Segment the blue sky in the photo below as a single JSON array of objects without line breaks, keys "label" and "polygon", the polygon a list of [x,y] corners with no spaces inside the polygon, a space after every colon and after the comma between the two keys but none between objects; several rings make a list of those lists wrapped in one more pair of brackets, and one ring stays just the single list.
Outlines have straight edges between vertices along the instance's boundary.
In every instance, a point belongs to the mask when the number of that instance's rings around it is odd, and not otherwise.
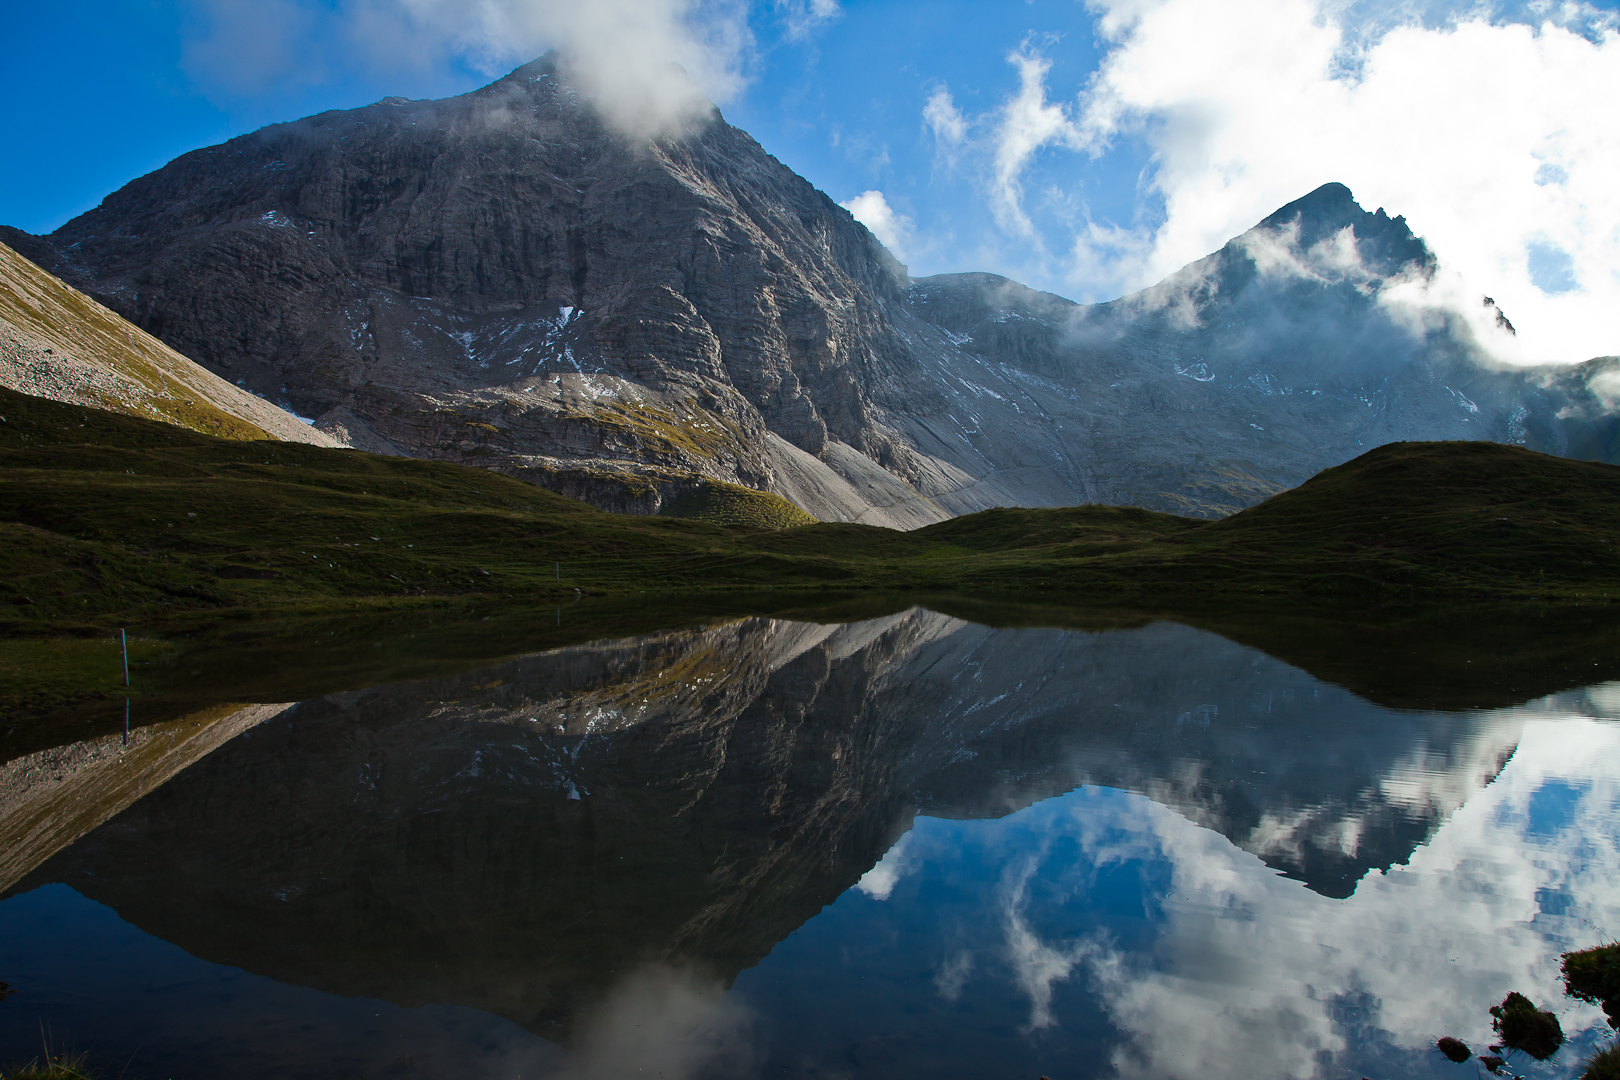
[{"label": "blue sky", "polygon": [[1323,0],[593,0],[123,0],[97,5],[3,3],[9,63],[1,70],[12,168],[0,171],[0,222],[48,232],[125,182],[182,153],[276,121],[390,96],[441,97],[480,86],[555,43],[583,49],[610,72],[660,56],[680,60],[734,123],[869,224],[916,273],[991,270],[1081,300],[1102,300],[1151,283],[1325,181],[1347,182],[1366,206],[1405,214],[1458,279],[1454,292],[1491,291],[1522,330],[1519,360],[1576,360],[1620,350],[1607,313],[1620,304],[1620,217],[1607,194],[1620,163],[1620,127],[1605,113],[1620,96],[1616,3],[1499,5]]},{"label": "blue sky", "polygon": [[[7,38],[20,45],[0,75],[0,87],[15,109],[7,126],[18,157],[51,162],[49,167],[0,174],[0,221],[31,231],[48,231],[97,204],[106,193],[182,153],[271,123],[328,109],[364,105],[383,96],[436,97],[470,90],[489,82],[502,68],[454,56],[431,69],[333,71],[312,84],[301,79],[274,80],[243,94],[184,68],[186,47],[208,31],[203,6],[174,0],[128,0],[101,6],[8,3]],[[884,189],[898,209],[932,218],[935,206],[950,206],[965,218],[954,231],[966,240],[983,227],[963,178],[937,166],[921,112],[932,88],[947,80],[964,103],[992,107],[1016,80],[1004,57],[1030,35],[1062,46],[1053,75],[1054,91],[1072,97],[1098,60],[1090,16],[1075,0],[930,0],[875,0],[851,3],[809,35],[794,39],[781,15],[767,6],[752,15],[755,48],[744,64],[748,85],[723,111],[779,158],[840,201],[870,189]],[[1134,177],[1128,168],[1114,209],[1129,214]],[[1119,166],[1089,171],[1115,178],[1109,189],[1118,192]]]}]

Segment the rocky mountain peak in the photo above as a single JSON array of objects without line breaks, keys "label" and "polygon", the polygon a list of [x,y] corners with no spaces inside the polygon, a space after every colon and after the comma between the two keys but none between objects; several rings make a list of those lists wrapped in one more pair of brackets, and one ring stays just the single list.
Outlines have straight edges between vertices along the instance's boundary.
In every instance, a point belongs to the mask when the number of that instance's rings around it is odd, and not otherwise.
[{"label": "rocky mountain peak", "polygon": [[1341,183],[1326,183],[1299,199],[1285,205],[1264,219],[1255,229],[1272,231],[1297,230],[1292,243],[1301,251],[1308,251],[1325,242],[1330,242],[1348,229],[1354,237],[1356,249],[1368,274],[1388,277],[1408,270],[1431,275],[1436,264],[1434,257],[1422,240],[1412,233],[1404,217],[1389,217],[1382,207],[1371,213],[1364,210],[1356,201],[1350,189]]}]

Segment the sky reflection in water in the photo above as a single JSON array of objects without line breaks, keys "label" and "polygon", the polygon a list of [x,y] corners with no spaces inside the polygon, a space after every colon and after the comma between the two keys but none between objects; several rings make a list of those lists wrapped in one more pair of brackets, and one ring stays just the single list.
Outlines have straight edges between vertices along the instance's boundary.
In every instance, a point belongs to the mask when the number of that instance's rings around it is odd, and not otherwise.
[{"label": "sky reflection in water", "polygon": [[[1487,1009],[1513,988],[1552,1006],[1576,1041],[1536,1075],[1574,1075],[1583,1052],[1609,1033],[1599,1010],[1564,997],[1557,975],[1557,954],[1607,939],[1619,923],[1620,731],[1612,724],[1533,707],[1481,716],[1483,742],[1497,732],[1513,734],[1518,747],[1500,775],[1451,816],[1405,865],[1369,873],[1348,899],[1324,897],[1266,867],[1257,857],[1141,795],[1088,786],[993,822],[922,819],[848,895],[738,980],[737,988],[794,1020],[793,1051],[808,1061],[838,1030],[869,1056],[905,1050],[881,1071],[888,1075],[989,1074],[1003,1061],[1056,1075],[1192,1078],[1336,1075],[1457,1075],[1432,1047],[1439,1034],[1456,1034],[1483,1051],[1491,1036]],[[896,1010],[898,998],[910,998],[920,1009]],[[1393,776],[1386,783],[1397,790],[1413,778]]]},{"label": "sky reflection in water", "polygon": [[[1556,955],[1612,937],[1620,926],[1620,736],[1609,686],[1476,714],[1393,713],[1222,638],[1166,624],[1109,634],[998,631],[918,613],[831,630],[758,620],[648,643],[603,643],[448,681],[312,702],[237,739],[42,868],[0,907],[0,975],[20,992],[0,1006],[0,1061],[33,1054],[41,1025],[142,1075],[654,1076],[997,1076],[1257,1077],[1461,1075],[1431,1048],[1440,1033],[1487,1044],[1490,1006],[1512,988],[1554,1007],[1574,1041],[1541,1075],[1574,1075],[1583,1050],[1608,1033],[1600,1012],[1562,996]],[[649,759],[682,773],[661,802],[641,795]],[[187,864],[236,841],[252,849],[236,863]],[[553,960],[581,940],[591,947],[578,965]],[[355,932],[322,937],[348,918]]]}]

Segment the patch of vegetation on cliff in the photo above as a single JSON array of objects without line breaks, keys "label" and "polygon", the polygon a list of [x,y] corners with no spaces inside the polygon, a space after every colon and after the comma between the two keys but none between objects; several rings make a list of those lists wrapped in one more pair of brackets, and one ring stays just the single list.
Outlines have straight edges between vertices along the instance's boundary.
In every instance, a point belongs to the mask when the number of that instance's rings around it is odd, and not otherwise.
[{"label": "patch of vegetation on cliff", "polygon": [[708,460],[720,455],[751,456],[745,438],[735,425],[718,415],[688,403],[683,413],[668,406],[643,402],[628,403],[611,401],[599,405],[589,413],[570,414],[569,418],[610,431],[663,455]]},{"label": "patch of vegetation on cliff", "polygon": [[816,523],[815,518],[781,497],[769,492],[761,492],[721,481],[707,481],[694,490],[669,501],[659,512],[663,516],[705,521],[717,524],[767,531],[786,529]]}]

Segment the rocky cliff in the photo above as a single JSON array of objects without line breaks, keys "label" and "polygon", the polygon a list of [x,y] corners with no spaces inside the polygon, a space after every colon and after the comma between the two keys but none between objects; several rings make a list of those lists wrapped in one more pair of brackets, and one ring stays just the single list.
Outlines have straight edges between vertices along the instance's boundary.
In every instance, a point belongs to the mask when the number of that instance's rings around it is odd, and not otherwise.
[{"label": "rocky cliff", "polygon": [[[1618,460],[1620,426],[1587,384],[1605,361],[1568,369],[1509,370],[1493,366],[1477,325],[1423,297],[1437,260],[1401,218],[1363,210],[1344,186],[1330,183],[1281,209],[1219,250],[1145,291],[1104,304],[1081,305],[987,274],[948,275],[913,282],[909,305],[921,317],[949,332],[960,353],[939,381],[952,402],[940,417],[912,417],[905,428],[917,444],[945,458],[967,440],[985,453],[976,481],[940,499],[956,513],[993,501],[1038,505],[1056,501],[1133,503],[1204,517],[1239,509],[1378,445],[1399,440],[1485,439],[1591,460]],[[1498,310],[1491,332],[1512,333]]]},{"label": "rocky cliff", "polygon": [[819,517],[910,527],[985,506],[1115,502],[1215,515],[1249,503],[1381,442],[1402,438],[1495,438],[1582,456],[1608,457],[1615,431],[1581,381],[1488,370],[1462,319],[1416,324],[1387,303],[1391,287],[1433,275],[1434,258],[1399,218],[1363,212],[1344,187],[1330,184],[1273,215],[1220,251],[1139,295],[1088,308],[984,274],[913,280],[854,218],[718,116],[692,133],[632,142],[609,128],[545,57],[476,92],[441,101],[392,100],[279,125],[180,157],[44,239],[6,230],[7,242],[210,369],[360,446],[490,466],[613,509],[654,512],[709,478],[780,493]]}]

